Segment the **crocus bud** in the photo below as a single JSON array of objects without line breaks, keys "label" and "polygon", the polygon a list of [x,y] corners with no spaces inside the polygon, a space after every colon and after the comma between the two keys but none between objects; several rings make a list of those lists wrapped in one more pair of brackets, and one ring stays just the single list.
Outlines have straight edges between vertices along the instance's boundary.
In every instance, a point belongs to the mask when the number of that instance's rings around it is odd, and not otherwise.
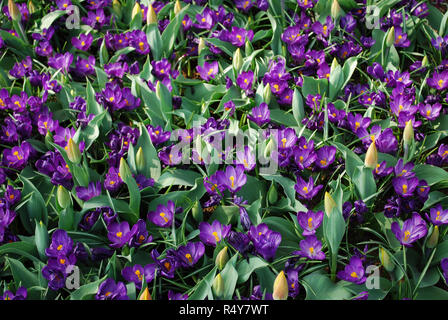
[{"label": "crocus bud", "polygon": [[278,193],[277,191],[274,183],[272,183],[268,192],[268,200],[270,204],[275,204],[277,202],[278,198]]},{"label": "crocus bud", "polygon": [[162,99],[161,84],[162,84],[161,81],[158,81],[156,85],[156,95],[160,101]]},{"label": "crocus bud", "polygon": [[220,273],[215,277],[212,287],[213,293],[216,298],[220,298],[223,296],[224,292],[224,282]]},{"label": "crocus bud", "polygon": [[8,10],[12,20],[18,22],[21,20],[21,14],[19,9],[14,0],[8,0]]},{"label": "crocus bud", "polygon": [[119,170],[119,174],[122,180],[125,181],[129,178],[132,177],[132,174],[128,165],[125,159],[123,158],[120,159]]},{"label": "crocus bud", "polygon": [[81,160],[81,153],[78,145],[74,142],[72,138],[69,138],[69,140],[66,149],[67,156],[71,162],[75,164],[79,164]]},{"label": "crocus bud", "polygon": [[154,23],[158,23],[157,16],[155,11],[152,5],[149,5],[147,15],[147,23],[148,25]]},{"label": "crocus bud", "polygon": [[149,288],[145,288],[145,289],[142,293],[139,298],[139,300],[152,300],[152,298],[148,289]]},{"label": "crocus bud", "polygon": [[269,158],[272,152],[275,148],[275,142],[273,138],[270,138],[268,142],[264,151],[264,156],[265,158]]},{"label": "crocus bud", "polygon": [[145,168],[145,160],[142,147],[140,147],[137,152],[136,157],[136,167],[138,172],[143,172]]},{"label": "crocus bud", "polygon": [[403,135],[403,139],[404,143],[408,145],[411,144],[414,139],[414,131],[412,123],[412,120],[410,120],[406,122],[406,124]]},{"label": "crocus bud", "polygon": [[35,242],[38,253],[40,258],[42,259],[46,259],[45,250],[46,249],[48,248],[49,244],[49,239],[47,227],[44,225],[42,221],[38,222],[40,223],[36,223],[35,232]]},{"label": "crocus bud", "polygon": [[59,185],[57,191],[57,201],[61,208],[66,209],[71,203],[71,198],[69,192],[61,185]]},{"label": "crocus bud", "polygon": [[203,50],[204,48],[205,50],[206,46],[204,39],[202,37],[199,39],[198,50],[198,54],[200,55]]},{"label": "crocus bud", "polygon": [[131,19],[134,19],[140,12],[141,14],[141,7],[139,3],[140,2],[136,2],[133,8],[131,16]]},{"label": "crocus bud", "polygon": [[203,220],[203,211],[201,206],[198,200],[193,207],[192,210],[192,215],[194,219],[198,222],[202,222]]},{"label": "crocus bud", "polygon": [[386,36],[386,45],[387,47],[391,47],[394,44],[395,40],[395,30],[393,25],[389,30]]},{"label": "crocus bud", "polygon": [[252,44],[250,43],[251,42],[247,40],[245,44],[245,52],[246,56],[248,56],[252,54],[253,50]]},{"label": "crocus bud", "polygon": [[331,71],[330,72],[334,70],[339,66],[340,66],[340,65],[335,57],[332,62],[331,69]]},{"label": "crocus bud", "polygon": [[113,0],[112,5],[112,9],[115,14],[121,19],[122,13],[122,7],[120,2],[118,1],[120,0]]},{"label": "crocus bud", "polygon": [[286,300],[288,297],[288,285],[287,280],[285,276],[284,271],[281,271],[277,276],[274,282],[273,289],[273,299],[276,300]]},{"label": "crocus bud", "polygon": [[325,212],[328,217],[330,217],[330,215],[333,210],[336,206],[336,204],[332,197],[331,196],[328,192],[325,193],[324,202]]},{"label": "crocus bud", "polygon": [[433,231],[431,235],[428,239],[426,243],[426,246],[429,248],[433,248],[437,246],[439,238],[439,230],[438,226],[434,226],[434,227]]},{"label": "crocus bud", "polygon": [[337,0],[333,0],[333,2],[331,8],[331,17],[335,20],[340,17],[341,12],[341,8]]},{"label": "crocus bud", "polygon": [[269,105],[270,101],[271,101],[272,95],[271,87],[269,83],[268,82],[264,89],[263,94],[263,99],[265,103]]},{"label": "crocus bud", "polygon": [[215,260],[215,264],[221,271],[225,266],[226,264],[229,259],[228,251],[228,247],[226,246],[219,252]]},{"label": "crocus bud", "polygon": [[379,257],[382,265],[387,271],[391,272],[394,270],[395,266],[389,255],[384,248],[380,247],[379,250]]},{"label": "crocus bud", "polygon": [[27,4],[28,10],[31,15],[36,12],[36,8],[33,2],[34,1],[29,0]]},{"label": "crocus bud", "polygon": [[422,67],[425,67],[429,65],[428,59],[429,58],[425,55],[423,59],[422,60]]},{"label": "crocus bud", "polygon": [[235,52],[233,56],[233,66],[234,70],[238,73],[240,70],[243,64],[243,59],[240,48],[238,48]]},{"label": "crocus bud", "polygon": [[367,151],[365,159],[365,167],[372,169],[372,170],[375,169],[378,163],[378,155],[376,145],[374,140],[370,145]]},{"label": "crocus bud", "polygon": [[181,4],[179,0],[176,0],[175,6],[174,7],[174,11],[175,15],[178,15],[179,13],[182,9],[182,8]]}]

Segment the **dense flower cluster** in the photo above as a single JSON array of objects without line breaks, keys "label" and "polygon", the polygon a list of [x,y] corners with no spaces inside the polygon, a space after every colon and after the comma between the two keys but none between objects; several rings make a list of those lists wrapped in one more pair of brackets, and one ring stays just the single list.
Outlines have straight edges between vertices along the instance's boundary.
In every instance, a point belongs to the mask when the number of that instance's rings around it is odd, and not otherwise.
[{"label": "dense flower cluster", "polygon": [[[0,288],[3,300],[46,299],[144,300],[229,299],[422,299],[446,297],[448,274],[448,192],[448,37],[446,29],[447,4],[442,1],[290,0],[177,0],[19,1],[10,0],[1,8],[0,49],[0,252],[4,252]],[[373,267],[380,287],[367,286]]]}]

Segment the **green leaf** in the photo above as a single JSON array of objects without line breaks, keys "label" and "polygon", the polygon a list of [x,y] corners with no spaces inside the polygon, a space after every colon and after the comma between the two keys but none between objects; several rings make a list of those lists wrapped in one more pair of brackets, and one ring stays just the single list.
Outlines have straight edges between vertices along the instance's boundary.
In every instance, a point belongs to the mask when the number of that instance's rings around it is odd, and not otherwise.
[{"label": "green leaf", "polygon": [[41,194],[31,181],[22,175],[20,175],[19,178],[23,183],[24,187],[22,191],[22,197],[26,197],[27,195],[31,194],[30,198],[26,205],[26,216],[23,216],[22,222],[23,222],[26,229],[30,228],[29,232],[32,233],[35,227],[35,221],[42,221],[46,226],[48,222],[48,214],[45,202]]},{"label": "green leaf", "polygon": [[40,30],[48,29],[53,23],[54,21],[67,13],[65,10],[56,10],[52,12],[51,12],[44,16],[41,20]]},{"label": "green leaf", "polygon": [[292,103],[292,108],[293,114],[298,126],[301,127],[302,125],[301,121],[302,121],[305,116],[303,98],[299,91],[296,89],[294,89],[294,93]]},{"label": "green leaf", "polygon": [[189,296],[188,300],[203,300],[208,296],[212,296],[212,292],[211,287],[213,283],[216,273],[217,269],[216,265],[192,290],[193,294],[189,294]]},{"label": "green leaf", "polygon": [[414,171],[416,175],[419,179],[423,179],[427,181],[428,185],[431,186],[437,183],[444,182],[444,183],[448,183],[448,172],[443,169],[439,167],[434,166],[425,164],[420,164],[415,167]]},{"label": "green leaf", "polygon": [[190,7],[190,5],[187,5],[174,17],[163,32],[161,38],[162,42],[163,50],[165,57],[169,57],[174,47],[175,41],[180,32],[179,31],[182,24],[183,19]]},{"label": "green leaf", "polygon": [[104,112],[104,108],[97,102],[95,96],[95,92],[89,80],[87,78],[86,94],[87,102],[86,100],[87,105],[86,110],[87,115],[92,114],[98,115]]},{"label": "green leaf", "polygon": [[18,260],[11,258],[7,257],[6,260],[9,266],[13,276],[15,282],[18,287],[20,282],[23,287],[30,288],[35,286],[39,286],[39,281],[37,275],[28,270],[23,264],[23,263]]},{"label": "green leaf", "polygon": [[157,24],[154,23],[152,24],[147,25],[146,33],[149,45],[153,56],[156,61],[160,60],[162,55],[162,46],[163,44],[159,29]]},{"label": "green leaf", "polygon": [[238,283],[240,284],[246,282],[254,271],[260,268],[261,268],[265,267],[269,265],[267,262],[262,259],[258,257],[252,256],[252,258],[251,256],[247,262],[247,260],[243,260],[239,262],[237,266],[238,278]]},{"label": "green leaf", "polygon": [[98,291],[99,285],[107,278],[105,277],[101,279],[84,285],[79,288],[70,294],[70,300],[92,300],[95,298],[93,297]]},{"label": "green leaf", "polygon": [[422,288],[418,290],[416,296],[415,300],[448,300],[448,291],[445,290],[441,288],[435,286],[431,286],[431,287]]},{"label": "green leaf", "polygon": [[224,283],[224,292],[222,298],[224,300],[232,300],[237,282],[238,278],[238,273],[235,267],[236,261],[238,257],[238,254],[235,254],[226,264],[224,268],[221,273],[222,278]]},{"label": "green leaf", "polygon": [[328,80],[326,79],[316,79],[312,77],[304,76],[303,77],[303,81],[302,92],[303,96],[305,99],[310,95],[314,95],[319,94],[322,96],[327,92],[328,86]]},{"label": "green leaf", "polygon": [[340,300],[349,299],[352,295],[348,290],[338,283],[338,284],[333,283],[327,276],[321,273],[321,271],[316,271],[304,277],[301,281],[302,285],[305,287],[306,293],[306,300]]},{"label": "green leaf", "polygon": [[144,125],[141,125],[141,134],[139,139],[135,148],[137,151],[140,147],[142,148],[145,162],[145,170],[144,175],[149,178],[150,177],[157,182],[161,175],[161,164],[156,150],[153,145],[150,137],[148,131]]},{"label": "green leaf", "polygon": [[176,169],[172,171],[167,171],[161,175],[158,182],[162,188],[164,188],[173,185],[186,186],[193,187],[197,178],[202,177],[202,175],[196,172],[189,170]]}]

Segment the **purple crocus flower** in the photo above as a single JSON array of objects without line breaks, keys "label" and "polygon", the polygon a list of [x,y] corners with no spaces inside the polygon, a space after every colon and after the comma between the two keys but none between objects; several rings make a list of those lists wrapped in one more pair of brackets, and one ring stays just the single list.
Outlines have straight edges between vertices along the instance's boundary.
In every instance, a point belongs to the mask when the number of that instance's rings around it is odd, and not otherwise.
[{"label": "purple crocus flower", "polygon": [[301,176],[297,176],[297,183],[294,187],[300,198],[303,199],[309,200],[313,198],[317,195],[317,194],[323,187],[323,185],[320,185],[314,186],[314,180],[312,176],[311,175],[308,182],[306,182]]},{"label": "purple crocus flower", "polygon": [[243,90],[249,91],[248,90],[252,89],[252,86],[254,78],[254,74],[252,70],[249,70],[249,71],[239,74],[236,81],[238,86]]},{"label": "purple crocus flower", "polygon": [[299,224],[303,229],[304,230],[302,234],[304,236],[314,235],[316,233],[316,229],[322,224],[324,212],[323,211],[319,211],[315,212],[310,210],[306,212],[300,211],[299,211],[297,215],[297,220]]},{"label": "purple crocus flower", "polygon": [[214,17],[213,12],[214,11],[207,7],[203,10],[202,14],[197,14],[195,19],[199,22],[198,23],[193,25],[197,28],[209,30],[212,28],[214,21]]},{"label": "purple crocus flower", "polygon": [[430,215],[426,214],[427,219],[430,220],[430,221],[433,225],[438,226],[445,224],[448,224],[448,210],[443,209],[441,204],[438,204],[437,206],[430,209]]},{"label": "purple crocus flower", "polygon": [[10,300],[26,300],[27,296],[27,289],[24,287],[19,287],[16,292],[16,294],[13,294],[11,291],[7,290],[4,293],[0,300],[5,300],[3,301]]},{"label": "purple crocus flower", "polygon": [[419,183],[419,179],[415,177],[410,178],[408,179],[404,177],[397,177],[392,180],[392,183],[396,193],[404,197],[411,197],[413,194]]},{"label": "purple crocus flower", "polygon": [[204,254],[205,250],[205,245],[201,242],[190,242],[185,245],[178,248],[175,253],[175,256],[182,267],[188,268],[194,266]]},{"label": "purple crocus flower", "polygon": [[443,274],[444,277],[446,282],[448,282],[448,258],[443,258],[440,263]]},{"label": "purple crocus flower", "polygon": [[11,185],[8,185],[6,188],[4,195],[5,200],[7,204],[8,204],[10,208],[20,201],[21,197],[21,193],[20,190],[18,190],[14,189]]},{"label": "purple crocus flower", "polygon": [[442,106],[440,103],[435,103],[434,105],[421,103],[420,105],[419,103],[419,111],[421,115],[427,119],[427,120],[432,121],[438,118],[439,117]]},{"label": "purple crocus flower", "polygon": [[114,248],[120,248],[124,246],[130,239],[133,236],[130,229],[129,224],[127,221],[123,221],[125,222],[117,223],[119,222],[114,222],[108,225],[108,238],[112,243],[109,245]]},{"label": "purple crocus flower", "polygon": [[99,285],[98,291],[95,297],[96,300],[129,300],[129,297],[127,295],[127,291],[126,286],[122,283],[124,282],[116,282],[112,279],[108,278]]},{"label": "purple crocus flower", "polygon": [[95,57],[93,56],[89,56],[88,60],[84,59],[83,59],[78,56],[78,59],[76,63],[76,70],[75,70],[78,74],[82,76],[91,75],[95,73]]},{"label": "purple crocus flower", "polygon": [[337,273],[338,278],[339,278],[346,281],[355,283],[356,284],[363,284],[366,280],[365,272],[364,268],[362,264],[362,260],[357,256],[355,254],[350,260],[350,264],[346,265],[344,270]]},{"label": "purple crocus flower", "polygon": [[150,282],[146,277],[145,271],[143,267],[137,264],[133,266],[128,266],[123,268],[121,273],[124,279],[129,282],[134,282],[136,286],[136,288],[140,290],[142,286],[143,276],[145,276],[145,280],[146,282]]},{"label": "purple crocus flower", "polygon": [[49,58],[48,63],[48,65],[55,69],[61,69],[64,73],[68,73],[70,66],[73,61],[73,56],[71,53],[67,52],[64,54],[57,53],[54,57]]},{"label": "purple crocus flower", "polygon": [[171,290],[169,290],[168,293],[168,300],[188,300],[188,294],[176,293]]},{"label": "purple crocus flower", "polygon": [[301,250],[299,251],[294,251],[292,254],[300,256],[305,257],[312,260],[324,260],[326,256],[324,252],[322,252],[322,244],[317,238],[315,235],[310,235],[305,238],[305,239],[300,241],[300,246]]},{"label": "purple crocus flower", "polygon": [[167,131],[165,132],[160,125],[154,128],[154,127],[150,125],[148,125],[147,129],[151,139],[152,143],[156,146],[161,144],[169,140],[171,135],[171,132]]},{"label": "purple crocus flower", "polygon": [[435,72],[432,76],[432,77],[427,79],[427,84],[432,88],[439,90],[444,90],[448,88],[448,70],[447,70],[440,73]]},{"label": "purple crocus flower", "polygon": [[332,146],[325,146],[316,151],[316,156],[317,156],[316,160],[316,164],[319,168],[324,169],[328,168],[334,161],[335,159],[335,155],[337,150],[336,147]]},{"label": "purple crocus flower", "polygon": [[257,226],[251,226],[248,235],[250,239],[254,245],[256,252],[262,256],[266,260],[271,261],[274,257],[278,247],[280,245],[282,238],[280,233],[270,230],[266,224],[262,223]]},{"label": "purple crocus flower", "polygon": [[176,210],[175,204],[173,201],[169,200],[166,206],[161,204],[157,206],[157,207],[156,211],[150,211],[147,215],[148,220],[152,222],[154,224],[160,227],[166,228],[171,227]]},{"label": "purple crocus flower", "polygon": [[218,180],[220,184],[224,186],[233,193],[237,192],[246,184],[247,178],[244,167],[243,165],[238,165],[234,167],[230,166],[227,167],[225,172],[220,171],[218,175]]},{"label": "purple crocus flower", "polygon": [[421,238],[425,237],[428,231],[425,221],[422,219],[418,213],[414,212],[411,219],[404,221],[402,229],[396,221],[391,224],[391,229],[394,234],[401,244],[407,247],[411,247],[413,242],[414,242]]},{"label": "purple crocus flower", "polygon": [[129,246],[132,247],[138,247],[146,243],[152,242],[153,238],[150,236],[146,227],[146,223],[143,219],[139,219],[134,225],[131,230],[132,237],[130,238],[129,242]]},{"label": "purple crocus flower", "polygon": [[96,184],[95,182],[89,182],[88,187],[84,187],[80,186],[76,187],[76,193],[78,197],[79,198],[84,201],[87,201],[94,197],[100,196],[101,194],[101,182],[97,180]]},{"label": "purple crocus flower", "polygon": [[206,189],[209,194],[214,195],[221,196],[225,189],[225,185],[221,184],[218,177],[220,175],[219,171],[209,177],[204,178],[204,185]]},{"label": "purple crocus flower", "polygon": [[244,151],[240,150],[236,152],[236,164],[239,165],[243,165],[245,171],[251,171],[255,168],[256,164],[255,154],[254,154],[249,146],[244,146]]},{"label": "purple crocus flower", "polygon": [[66,231],[61,229],[57,229],[53,234],[52,237],[52,241],[49,247],[45,251],[47,257],[51,257],[56,258],[61,255],[67,256],[73,249],[73,241],[68,235]]},{"label": "purple crocus flower", "polygon": [[203,80],[208,81],[209,81],[213,78],[215,78],[215,76],[218,72],[219,67],[217,61],[214,61],[210,63],[206,62],[204,62],[204,66],[197,66],[196,70],[197,70]]},{"label": "purple crocus flower", "polygon": [[200,239],[204,244],[209,245],[214,247],[225,238],[227,237],[231,228],[231,225],[222,225],[218,220],[214,220],[212,224],[206,222],[202,222],[199,224],[200,236],[199,234]]},{"label": "purple crocus flower", "polygon": [[409,47],[411,43],[409,39],[408,38],[407,34],[403,32],[402,28],[398,27],[395,27],[395,41],[394,46],[398,48],[405,48]]},{"label": "purple crocus flower", "polygon": [[250,42],[253,38],[254,34],[253,30],[248,30],[241,28],[236,27],[234,26],[228,36],[228,39],[230,43],[237,47],[241,47],[245,45],[246,41]]},{"label": "purple crocus flower", "polygon": [[78,50],[87,51],[88,51],[93,41],[93,37],[92,34],[80,34],[80,36],[78,38],[74,37],[72,39],[72,45],[78,49]]},{"label": "purple crocus flower", "polygon": [[415,176],[415,173],[413,172],[412,171],[414,167],[414,164],[411,162],[404,164],[403,159],[400,158],[397,162],[394,168],[394,172],[397,177],[399,177],[410,178]]},{"label": "purple crocus flower", "polygon": [[106,189],[112,192],[116,192],[122,186],[124,182],[123,181],[119,175],[119,169],[114,167],[110,167],[108,173],[107,173],[105,178],[104,185],[105,189]]},{"label": "purple crocus flower", "polygon": [[257,125],[261,127],[262,125],[270,122],[270,111],[268,105],[265,103],[261,103],[259,107],[254,107],[251,112],[251,114],[247,115],[247,118],[252,121],[256,123]]}]

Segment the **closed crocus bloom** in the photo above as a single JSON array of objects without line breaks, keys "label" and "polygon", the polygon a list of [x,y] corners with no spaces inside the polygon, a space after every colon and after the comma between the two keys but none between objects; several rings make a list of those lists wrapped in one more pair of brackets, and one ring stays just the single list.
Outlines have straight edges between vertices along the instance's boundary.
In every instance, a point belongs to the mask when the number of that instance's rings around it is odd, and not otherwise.
[{"label": "closed crocus bloom", "polygon": [[138,172],[140,172],[144,171],[145,167],[145,159],[142,147],[140,147],[137,152],[136,157],[136,167]]},{"label": "closed crocus bloom", "polygon": [[220,273],[215,277],[213,284],[212,285],[212,289],[215,297],[219,299],[219,298],[223,296],[225,287],[225,284],[223,279]]},{"label": "closed crocus bloom", "polygon": [[365,159],[365,167],[372,169],[374,169],[377,167],[378,161],[378,155],[376,145],[374,140],[370,145],[367,151]]},{"label": "closed crocus bloom", "polygon": [[61,185],[59,185],[57,191],[57,197],[58,203],[61,207],[61,208],[65,209],[71,204],[71,200],[69,192]]},{"label": "closed crocus bloom", "polygon": [[147,18],[147,23],[148,25],[153,23],[157,23],[158,22],[157,17],[157,15],[152,5],[149,5],[148,9]]},{"label": "closed crocus bloom", "polygon": [[32,0],[29,0],[27,4],[28,10],[31,15],[35,13],[36,12],[36,8]]},{"label": "closed crocus bloom", "polygon": [[132,177],[132,174],[128,165],[125,159],[123,158],[120,159],[119,172],[119,176],[123,179],[121,180],[125,181],[131,177]]},{"label": "closed crocus bloom", "polygon": [[325,193],[324,201],[325,213],[329,218],[332,211],[336,206],[336,204],[332,197],[331,196],[328,192]]},{"label": "closed crocus bloom", "polygon": [[141,14],[141,9],[142,11],[140,4],[137,2],[136,2],[133,8],[131,16],[131,19],[134,19],[140,12]]},{"label": "closed crocus bloom", "polygon": [[437,225],[435,226],[434,227],[430,237],[427,239],[426,246],[429,248],[433,248],[437,246],[439,237],[439,228]]},{"label": "closed crocus bloom", "polygon": [[77,164],[81,162],[81,151],[79,151],[79,149],[78,145],[74,142],[72,138],[69,138],[68,141],[66,149],[68,159],[75,164]]},{"label": "closed crocus bloom", "polygon": [[394,44],[395,40],[395,29],[393,25],[389,30],[386,37],[386,43],[387,47],[391,47]]},{"label": "closed crocus bloom", "polygon": [[236,72],[239,72],[241,68],[243,63],[243,59],[240,48],[239,49],[238,47],[233,56],[233,67]]},{"label": "closed crocus bloom", "polygon": [[276,300],[287,300],[289,291],[288,284],[284,271],[281,271],[277,276],[274,282],[273,289],[273,299]]},{"label": "closed crocus bloom", "polygon": [[119,0],[113,0],[112,5],[112,9],[115,14],[119,17],[121,18],[122,13],[122,9],[121,4]]},{"label": "closed crocus bloom", "polygon": [[341,14],[341,8],[337,0],[333,0],[331,8],[331,15],[334,20],[336,20]]},{"label": "closed crocus bloom", "polygon": [[199,39],[198,50],[198,54],[200,55],[202,51],[206,48],[206,45],[204,40],[202,37]]},{"label": "closed crocus bloom", "polygon": [[385,268],[387,271],[391,272],[394,270],[395,266],[390,256],[386,251],[384,248],[380,247],[379,250],[379,256],[381,263]]},{"label": "closed crocus bloom", "polygon": [[414,131],[412,123],[412,120],[410,120],[406,122],[406,125],[403,134],[403,140],[405,144],[409,145],[414,139]]},{"label": "closed crocus bloom", "polygon": [[263,99],[266,104],[269,104],[271,100],[272,96],[272,92],[270,84],[271,83],[267,83],[267,84],[264,89],[263,94]]},{"label": "closed crocus bloom", "polygon": [[17,5],[14,0],[8,0],[8,10],[12,20],[17,22],[21,20],[21,14],[19,9]]},{"label": "closed crocus bloom", "polygon": [[228,247],[226,246],[219,252],[215,260],[215,265],[219,268],[217,269],[222,270],[225,266],[227,262],[229,259],[228,251]]},{"label": "closed crocus bloom", "polygon": [[139,298],[139,300],[152,300],[152,298],[148,289],[149,288],[145,288],[145,289],[142,293]]},{"label": "closed crocus bloom", "polygon": [[174,11],[175,15],[178,15],[181,10],[182,10],[182,6],[179,0],[176,0],[175,6],[174,7]]}]

